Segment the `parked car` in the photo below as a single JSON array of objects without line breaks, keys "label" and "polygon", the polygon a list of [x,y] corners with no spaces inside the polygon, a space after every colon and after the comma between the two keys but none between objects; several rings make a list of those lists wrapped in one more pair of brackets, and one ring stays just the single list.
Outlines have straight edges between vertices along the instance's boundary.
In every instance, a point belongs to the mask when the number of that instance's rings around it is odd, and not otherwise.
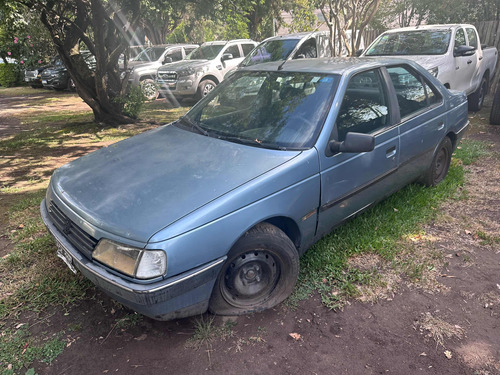
[{"label": "parked car", "polygon": [[47,65],[42,65],[44,66],[39,66],[31,68],[26,69],[24,77],[25,77],[25,82],[29,84],[32,88],[42,88],[43,86],[41,77],[41,73],[49,66]]},{"label": "parked car", "polygon": [[239,39],[241,40],[223,41],[216,41],[204,43],[197,49],[192,52],[185,60],[175,63],[166,64],[158,69],[156,79],[159,86],[160,93],[165,96],[173,96],[180,99],[187,98],[194,98],[198,100],[205,96],[217,85],[224,80],[227,73],[238,65],[243,59],[258,43],[248,39]]},{"label": "parked car", "polygon": [[58,254],[73,271],[77,270],[112,297],[130,308],[155,319],[171,319],[203,313],[208,309],[216,314],[236,315],[268,309],[283,301],[293,290],[299,271],[299,256],[334,227],[411,182],[419,180],[428,185],[437,185],[447,174],[452,153],[468,126],[466,95],[449,91],[417,63],[396,59],[338,59],[302,59],[290,61],[279,70],[280,62],[267,63],[240,69],[211,92],[178,121],[104,148],[65,165],[53,173],[41,211],[43,220],[56,240]]},{"label": "parked car", "polygon": [[494,76],[497,60],[497,48],[482,46],[477,31],[473,25],[463,24],[451,24],[449,25],[430,25],[402,28],[388,31],[382,34],[363,52],[361,56],[400,56],[415,61],[427,69],[449,89],[464,91],[468,96],[470,111],[477,111],[481,109],[485,96],[488,92],[490,80]]},{"label": "parked car", "polygon": [[308,33],[304,32],[285,35],[276,36],[268,38],[262,42],[249,54],[245,58],[237,67],[245,67],[265,62],[276,61],[282,61],[300,58],[308,58],[331,57],[331,50],[329,46],[329,32],[316,32]]},{"label": "parked car", "polygon": [[[129,75],[128,77],[129,85],[134,86],[140,86],[145,96],[150,100],[158,98],[159,91],[154,81],[156,76],[157,69],[164,64],[182,60],[190,53],[199,46],[195,44],[167,44],[149,47],[145,49],[128,62],[128,68]],[[126,73],[122,73],[124,78]]]},{"label": "parked car", "polygon": [[[41,76],[42,83],[44,88],[59,90],[65,90],[74,91],[75,87],[74,83],[69,74],[66,67],[60,57],[55,57],[51,65],[42,71]],[[96,65],[96,61],[94,56],[88,51],[80,51],[81,54],[84,60],[91,70],[95,70]]]}]

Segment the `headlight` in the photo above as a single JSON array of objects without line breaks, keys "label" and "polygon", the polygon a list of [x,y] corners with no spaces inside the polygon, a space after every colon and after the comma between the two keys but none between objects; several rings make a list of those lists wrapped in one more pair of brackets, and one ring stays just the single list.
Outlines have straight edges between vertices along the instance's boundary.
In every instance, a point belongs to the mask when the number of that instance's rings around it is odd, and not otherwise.
[{"label": "headlight", "polygon": [[184,69],[177,72],[178,76],[180,77],[192,75],[196,72],[195,69],[191,68],[186,68],[188,69]]},{"label": "headlight", "polygon": [[160,250],[145,250],[118,243],[107,239],[100,240],[93,253],[93,258],[98,261],[126,275],[140,279],[148,279],[164,275],[166,271],[166,255],[164,251]]},{"label": "headlight", "polygon": [[435,68],[428,69],[428,70],[433,76],[437,78],[438,74],[438,67],[433,67]]}]

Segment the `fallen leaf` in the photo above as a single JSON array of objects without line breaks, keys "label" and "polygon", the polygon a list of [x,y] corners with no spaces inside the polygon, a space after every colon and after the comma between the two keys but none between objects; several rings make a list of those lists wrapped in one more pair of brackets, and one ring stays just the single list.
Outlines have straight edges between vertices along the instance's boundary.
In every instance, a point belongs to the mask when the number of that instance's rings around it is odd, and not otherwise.
[{"label": "fallen leaf", "polygon": [[147,334],[142,334],[141,336],[134,338],[134,339],[138,341],[142,341],[146,339],[147,338]]},{"label": "fallen leaf", "polygon": [[448,350],[444,352],[444,356],[445,355],[447,359],[451,359],[452,358],[452,354],[451,351]]},{"label": "fallen leaf", "polygon": [[24,228],[24,224],[20,224],[18,227],[19,229],[23,229]]},{"label": "fallen leaf", "polygon": [[394,212],[398,212],[398,209],[397,208],[393,208]]},{"label": "fallen leaf", "polygon": [[297,333],[290,333],[289,336],[296,340],[300,340],[301,339],[301,335]]},{"label": "fallen leaf", "polygon": [[471,233],[471,231],[467,230],[465,230],[465,233],[468,235],[472,234]]},{"label": "fallen leaf", "polygon": [[419,355],[422,356],[426,356],[428,355],[424,352],[423,352]]},{"label": "fallen leaf", "polygon": [[14,327],[17,329],[21,328],[24,324],[25,323],[20,323]]}]

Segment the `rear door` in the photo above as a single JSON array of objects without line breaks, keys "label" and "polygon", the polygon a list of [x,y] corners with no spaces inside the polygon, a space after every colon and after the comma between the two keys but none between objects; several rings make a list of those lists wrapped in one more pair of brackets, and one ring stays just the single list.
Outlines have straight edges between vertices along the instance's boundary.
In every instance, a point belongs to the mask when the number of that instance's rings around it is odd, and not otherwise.
[{"label": "rear door", "polygon": [[445,122],[446,118],[442,96],[436,88],[424,77],[407,65],[399,65],[386,68],[392,81],[397,97],[401,120],[399,125],[400,131],[400,169],[398,173],[398,182],[401,186],[417,178],[429,168],[436,147],[444,137],[446,132]]},{"label": "rear door", "polygon": [[375,148],[372,152],[360,153],[338,153],[321,157],[321,192],[318,228],[318,235],[327,234],[331,228],[394,191],[394,175],[399,163],[399,136],[390,102],[392,97],[381,69],[372,69],[352,76],[349,80],[334,128],[332,139],[340,142],[344,140],[347,132],[354,132],[375,135]]}]

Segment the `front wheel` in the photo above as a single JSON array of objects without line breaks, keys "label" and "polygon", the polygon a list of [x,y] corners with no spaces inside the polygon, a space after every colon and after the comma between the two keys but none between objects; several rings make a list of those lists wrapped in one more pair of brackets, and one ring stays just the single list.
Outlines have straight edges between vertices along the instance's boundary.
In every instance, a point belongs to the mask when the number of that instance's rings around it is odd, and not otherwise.
[{"label": "front wheel", "polygon": [[422,178],[422,183],[427,186],[435,186],[439,184],[446,176],[450,167],[452,151],[452,143],[449,137],[445,137],[443,141],[440,144],[436,153],[428,170]]},{"label": "front wheel", "polygon": [[220,315],[238,315],[265,310],[274,307],[288,297],[293,290],[297,280],[299,271],[299,258],[298,253],[290,238],[278,228],[268,223],[261,223],[246,233],[243,237],[239,239],[229,253],[226,261],[216,281],[209,304],[209,309],[212,313]]},{"label": "front wheel", "polygon": [[211,80],[207,79],[201,81],[198,87],[197,92],[196,99],[199,100],[207,95],[211,91],[216,87],[216,83]]},{"label": "front wheel", "polygon": [[154,80],[152,79],[144,79],[144,80],[140,82],[141,89],[144,96],[149,100],[153,100],[157,99],[159,95],[159,91],[157,86]]},{"label": "front wheel", "polygon": [[483,77],[481,81],[480,85],[477,90],[468,97],[468,107],[469,111],[477,112],[481,109],[484,102],[484,99],[488,91],[488,82],[487,78]]}]

